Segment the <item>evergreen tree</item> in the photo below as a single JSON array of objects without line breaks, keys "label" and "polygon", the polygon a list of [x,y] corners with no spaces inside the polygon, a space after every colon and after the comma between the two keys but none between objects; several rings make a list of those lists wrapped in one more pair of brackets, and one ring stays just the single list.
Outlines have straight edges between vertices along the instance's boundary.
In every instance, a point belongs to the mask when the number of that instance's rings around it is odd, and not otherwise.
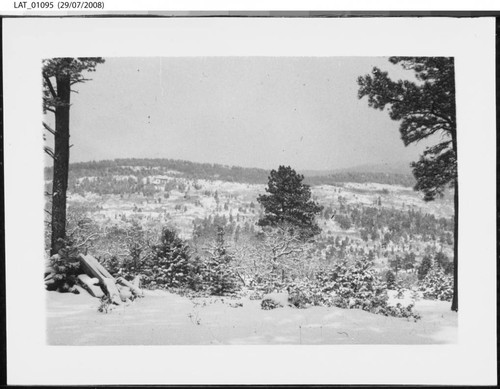
[{"label": "evergreen tree", "polygon": [[54,58],[44,60],[42,69],[43,83],[43,107],[44,113],[51,112],[55,114],[55,127],[51,128],[47,123],[43,122],[43,127],[54,136],[54,148],[45,147],[45,151],[54,159],[53,168],[52,207],[51,218],[51,255],[56,254],[63,247],[66,236],[66,196],[68,184],[69,156],[70,145],[69,141],[70,135],[69,129],[70,125],[70,98],[73,84],[84,82],[88,80],[83,76],[83,72],[94,72],[96,65],[104,62],[103,58]]},{"label": "evergreen tree", "polygon": [[186,284],[188,275],[190,271],[189,256],[189,248],[183,240],[177,236],[176,232],[169,228],[163,228],[161,238],[159,244],[153,247],[153,260],[152,267],[156,273],[154,278],[158,283],[168,287],[179,287]]},{"label": "evergreen tree", "polygon": [[233,258],[231,254],[227,250],[224,237],[225,233],[222,227],[218,226],[217,236],[215,245],[209,253],[209,257],[206,264],[206,270],[205,277],[209,292],[214,295],[224,295],[234,293],[238,288],[238,281],[237,276],[232,266]]},{"label": "evergreen tree", "polygon": [[258,222],[259,226],[269,226],[273,227],[286,225],[298,228],[303,238],[308,238],[320,233],[321,230],[315,221],[315,216],[321,212],[322,207],[312,200],[310,187],[302,182],[304,177],[290,167],[279,166],[278,170],[272,170],[269,177],[268,186],[266,189],[267,194],[258,196],[258,202],[264,207],[264,214]]},{"label": "evergreen tree", "polygon": [[387,288],[390,289],[394,289],[396,284],[396,277],[394,273],[390,270],[386,273],[386,278]]},{"label": "evergreen tree", "polygon": [[454,59],[450,57],[392,57],[388,60],[394,64],[399,64],[405,69],[414,71],[417,82],[405,80],[394,81],[389,78],[388,74],[375,67],[370,75],[358,78],[359,89],[358,94],[359,99],[367,95],[369,106],[381,110],[387,107],[391,119],[399,121],[401,137],[405,145],[416,143],[433,135],[441,135],[439,143],[433,146],[427,147],[418,161],[411,164],[417,182],[414,189],[424,192],[424,201],[429,201],[443,195],[445,188],[450,187],[454,188],[455,223],[453,291],[452,310],[458,311],[458,284],[457,273],[458,251],[458,191],[457,168],[457,146]]},{"label": "evergreen tree", "polygon": [[422,260],[417,272],[419,280],[423,280],[432,267],[432,260],[430,255],[425,255]]}]

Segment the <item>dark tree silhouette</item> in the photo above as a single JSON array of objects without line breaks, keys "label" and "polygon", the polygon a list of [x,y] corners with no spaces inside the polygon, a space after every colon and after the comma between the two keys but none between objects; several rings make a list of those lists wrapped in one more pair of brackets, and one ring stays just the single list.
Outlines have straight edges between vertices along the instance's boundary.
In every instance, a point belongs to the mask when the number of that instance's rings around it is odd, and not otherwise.
[{"label": "dark tree silhouette", "polygon": [[287,225],[292,227],[298,228],[302,237],[309,238],[317,234],[321,231],[315,220],[315,215],[321,212],[322,208],[315,202],[311,200],[311,194],[310,187],[302,182],[304,177],[290,167],[279,166],[278,170],[272,170],[269,177],[268,186],[265,191],[269,194],[263,195],[259,195],[257,200],[263,206],[265,211],[263,216],[258,223],[261,226],[282,226]]},{"label": "dark tree silhouette", "polygon": [[105,62],[102,58],[54,58],[43,60],[42,72],[43,80],[43,106],[44,114],[48,111],[55,114],[55,126],[53,130],[47,123],[43,123],[44,128],[54,136],[54,148],[45,147],[45,151],[54,159],[53,168],[52,208],[51,217],[51,255],[56,254],[61,247],[66,236],[66,195],[68,183],[70,123],[70,98],[72,90],[72,85],[87,81],[82,72],[93,72],[97,64]]},{"label": "dark tree silhouette", "polygon": [[371,75],[366,75],[358,78],[359,89],[358,98],[368,97],[368,105],[376,109],[383,110],[387,107],[389,115],[393,120],[400,121],[400,134],[405,145],[416,143],[434,135],[440,135],[439,142],[433,146],[426,148],[418,161],[411,164],[416,181],[415,190],[423,192],[425,201],[430,201],[443,194],[447,187],[454,187],[455,223],[454,256],[454,292],[451,309],[458,311],[458,281],[457,276],[458,248],[458,201],[457,154],[454,58],[444,57],[390,57],[389,61],[394,64],[399,64],[405,69],[415,71],[416,82],[405,80],[392,81],[387,74],[374,66]]}]

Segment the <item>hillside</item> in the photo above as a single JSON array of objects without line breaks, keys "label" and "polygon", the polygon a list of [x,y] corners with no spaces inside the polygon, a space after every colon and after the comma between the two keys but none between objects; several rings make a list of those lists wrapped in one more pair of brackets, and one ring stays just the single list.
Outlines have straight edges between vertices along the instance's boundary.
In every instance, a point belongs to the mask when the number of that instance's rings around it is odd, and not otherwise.
[{"label": "hillside", "polygon": [[[265,169],[241,167],[207,163],[199,163],[188,161],[168,159],[132,159],[121,159],[71,163],[70,168],[70,178],[93,177],[100,177],[108,175],[120,175],[145,176],[155,174],[168,174],[174,172],[180,177],[191,179],[218,180],[230,182],[236,182],[252,184],[266,184],[270,170]],[[375,183],[393,185],[399,185],[407,187],[413,187],[415,183],[413,176],[409,172],[391,165],[364,165],[346,169],[342,169],[327,171],[318,171],[306,170],[300,173],[305,176],[305,182],[310,185],[332,185],[349,182],[362,183]],[[50,181],[52,174],[52,168],[48,166],[45,170],[45,179]]]},{"label": "hillside", "polygon": [[[68,189],[68,228],[71,245],[94,257],[115,277],[125,277],[129,282],[139,275],[143,288],[171,293],[151,296],[136,304],[108,315],[96,312],[106,302],[50,293],[48,308],[49,344],[261,344],[428,343],[455,342],[456,314],[450,315],[447,302],[451,297],[451,273],[453,269],[453,203],[447,198],[425,203],[420,194],[406,186],[354,181],[378,175],[345,173],[346,182],[334,182],[334,175],[307,178],[325,184],[311,185],[311,198],[322,208],[315,218],[321,231],[312,241],[299,241],[293,233],[262,229],[258,224],[264,211],[257,198],[265,193],[268,172],[262,169],[251,169],[173,160],[139,160],[129,159],[72,164]],[[271,312],[263,305],[265,293],[285,291],[297,309],[288,307]],[[167,326],[178,335],[143,336],[129,329],[138,325],[158,334]],[[290,324],[264,328],[262,324],[276,319]],[[388,305],[388,296],[410,295],[409,301],[397,299]],[[220,299],[198,299],[199,293],[224,297]],[[85,337],[81,337],[75,323],[83,323]],[[129,324],[115,331],[122,318]],[[290,247],[277,256],[277,249]],[[82,303],[82,309],[68,309]],[[171,306],[168,311],[161,310],[167,304]],[[48,196],[47,215],[51,212]],[[358,287],[360,280],[367,285]]]}]

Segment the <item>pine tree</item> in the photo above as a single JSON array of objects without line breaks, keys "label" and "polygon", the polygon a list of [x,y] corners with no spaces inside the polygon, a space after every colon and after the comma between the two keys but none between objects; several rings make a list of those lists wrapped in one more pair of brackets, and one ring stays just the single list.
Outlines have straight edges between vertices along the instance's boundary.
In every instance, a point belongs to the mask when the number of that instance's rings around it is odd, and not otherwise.
[{"label": "pine tree", "polygon": [[390,57],[389,61],[394,64],[400,64],[405,70],[413,70],[418,82],[404,80],[394,81],[389,78],[388,74],[375,67],[370,75],[358,78],[359,89],[358,98],[368,97],[368,105],[376,109],[383,110],[387,107],[390,118],[400,122],[401,138],[406,146],[418,142],[434,135],[440,135],[440,141],[435,145],[426,148],[418,161],[411,164],[417,183],[414,189],[424,192],[424,201],[430,201],[443,194],[447,187],[454,188],[454,205],[455,209],[454,226],[454,248],[453,297],[451,310],[458,311],[458,279],[457,275],[458,253],[458,191],[457,168],[457,147],[454,58],[450,57]]},{"label": "pine tree", "polygon": [[155,277],[157,283],[169,287],[179,287],[184,286],[187,282],[188,274],[190,270],[189,263],[189,248],[185,242],[179,237],[175,231],[169,228],[163,228],[161,238],[159,244],[153,247],[153,263],[151,264],[156,273]]},{"label": "pine tree", "polygon": [[430,255],[425,255],[422,260],[417,272],[418,276],[419,281],[420,280],[424,279],[432,267],[432,260]]},{"label": "pine tree", "polygon": [[63,247],[66,236],[66,196],[68,184],[70,137],[70,98],[73,84],[84,82],[88,80],[83,76],[83,72],[94,72],[96,65],[104,62],[103,58],[54,58],[44,60],[42,72],[43,80],[43,107],[44,113],[51,112],[55,114],[55,128],[51,128],[47,123],[43,122],[43,127],[54,136],[54,148],[45,147],[46,153],[54,159],[52,198],[51,227],[51,255],[56,254]]},{"label": "pine tree", "polygon": [[315,220],[315,216],[322,211],[322,207],[312,200],[310,187],[302,182],[304,177],[290,167],[279,166],[278,170],[272,170],[269,177],[268,186],[266,189],[267,194],[258,196],[257,200],[264,208],[264,214],[258,222],[259,226],[269,226],[273,227],[282,226],[288,226],[298,228],[303,238],[309,238],[320,233],[320,229]]},{"label": "pine tree", "polygon": [[234,293],[238,288],[238,281],[237,276],[232,267],[233,257],[228,251],[226,246],[224,237],[225,233],[222,227],[218,226],[217,231],[217,235],[215,245],[209,252],[209,256],[206,265],[205,281],[208,287],[209,292],[214,295],[224,295]]}]

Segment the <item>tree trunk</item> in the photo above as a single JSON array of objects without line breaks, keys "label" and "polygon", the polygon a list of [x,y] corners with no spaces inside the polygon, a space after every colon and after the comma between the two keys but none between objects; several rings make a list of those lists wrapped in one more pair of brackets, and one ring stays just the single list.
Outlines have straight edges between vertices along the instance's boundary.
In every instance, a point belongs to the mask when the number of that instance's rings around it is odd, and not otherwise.
[{"label": "tree trunk", "polygon": [[57,254],[64,244],[60,241],[66,237],[66,196],[68,181],[69,157],[69,140],[70,98],[71,88],[69,75],[61,75],[56,78],[57,88],[57,97],[60,103],[56,106],[55,119],[54,161],[52,198],[51,243],[51,255]]},{"label": "tree trunk", "polygon": [[[454,254],[453,265],[454,263],[453,272],[453,295],[451,309],[453,311],[458,311],[458,229],[459,209],[458,196],[459,198],[458,187],[458,166],[457,169],[454,186]],[[452,143],[455,157],[458,164],[457,143],[456,133],[452,135]]]},{"label": "tree trunk", "polygon": [[455,212],[454,219],[454,257],[453,261],[454,265],[453,276],[453,295],[451,309],[453,311],[458,311],[458,176],[455,181],[454,190],[454,214]]}]

